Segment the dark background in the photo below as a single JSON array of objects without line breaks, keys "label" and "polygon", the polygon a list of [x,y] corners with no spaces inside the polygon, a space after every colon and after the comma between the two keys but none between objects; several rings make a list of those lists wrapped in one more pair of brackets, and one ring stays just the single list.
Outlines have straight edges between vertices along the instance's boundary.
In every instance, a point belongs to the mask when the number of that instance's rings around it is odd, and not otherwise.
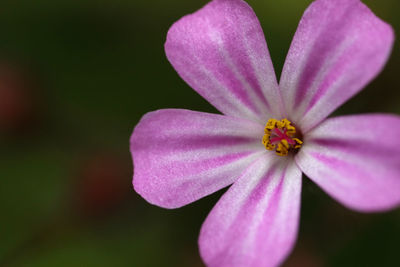
[{"label": "dark background", "polygon": [[[143,0],[35,0],[3,0],[0,9],[0,266],[203,266],[197,250],[197,238],[202,222],[220,196],[220,192],[178,210],[167,210],[150,205],[138,196],[131,187],[132,165],[129,150],[129,138],[133,128],[144,113],[161,108],[183,108],[211,112],[217,112],[179,78],[164,56],[163,45],[169,26],[181,17],[202,7],[208,1],[160,0],[147,1]],[[348,210],[330,198],[305,177],[303,185],[300,232],[296,247],[284,266],[399,266],[400,210],[378,214],[361,214]],[[293,35],[303,12],[311,0],[249,0],[263,26],[278,76]],[[397,41],[393,53],[383,73],[361,93],[338,110],[336,114],[375,112],[400,113],[399,69],[400,65],[399,43]],[[396,0],[364,1],[380,17],[392,24],[397,33],[400,29],[400,2]]]}]

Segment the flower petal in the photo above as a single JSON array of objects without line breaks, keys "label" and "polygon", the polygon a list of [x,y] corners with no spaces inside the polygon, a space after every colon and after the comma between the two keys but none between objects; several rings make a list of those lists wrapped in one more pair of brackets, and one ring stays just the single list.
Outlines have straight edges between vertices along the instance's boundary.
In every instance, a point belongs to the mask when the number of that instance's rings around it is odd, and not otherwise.
[{"label": "flower petal", "polygon": [[283,107],[274,71],[262,29],[256,16],[251,8],[243,0],[214,0],[198,11],[181,19],[172,26],[168,33],[165,49],[168,59],[179,74],[192,88],[224,114],[240,117],[244,117],[265,123],[272,114],[279,113]]},{"label": "flower petal", "polygon": [[278,266],[291,251],[296,239],[299,221],[301,182],[301,172],[291,158],[280,158],[271,153],[265,155],[249,167],[246,171],[223,196],[208,216],[202,227],[199,239],[200,253],[208,267],[225,267],[246,266],[250,267],[269,266]]},{"label": "flower petal", "polygon": [[261,142],[263,131],[263,126],[254,122],[222,115],[209,114],[185,110],[176,110],[172,109],[152,112],[145,115],[136,127],[131,138],[131,151],[134,162],[134,175],[133,184],[136,191],[144,198],[151,203],[166,208],[176,208],[187,204],[227,186],[236,180],[248,165],[266,151]]},{"label": "flower petal", "polygon": [[400,117],[387,115],[358,115],[356,116],[348,116],[329,119],[307,134],[303,146],[296,157],[296,161],[304,173],[335,199],[350,208],[360,211],[375,211],[386,210],[397,207],[400,203]]},{"label": "flower petal", "polygon": [[380,72],[387,60],[393,44],[394,36],[392,28],[373,14],[370,9],[358,0],[317,0],[307,9],[301,20],[289,51],[282,74],[280,85],[288,114],[291,119],[302,128],[303,133],[314,127],[338,107],[358,92]]}]

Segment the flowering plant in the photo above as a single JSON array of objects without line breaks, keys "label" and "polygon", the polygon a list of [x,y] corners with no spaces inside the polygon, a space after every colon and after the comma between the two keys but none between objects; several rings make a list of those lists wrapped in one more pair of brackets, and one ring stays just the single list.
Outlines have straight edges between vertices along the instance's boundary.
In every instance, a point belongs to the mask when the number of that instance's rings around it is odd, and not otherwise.
[{"label": "flowering plant", "polygon": [[220,111],[221,115],[174,109],[160,110],[146,114],[135,128],[131,138],[131,150],[135,167],[133,183],[135,190],[150,203],[166,208],[177,208],[197,200],[233,183],[208,216],[201,229],[199,243],[201,256],[208,266],[278,266],[292,250],[298,232],[302,172],[336,200],[351,209],[366,212],[389,210],[400,204],[400,117],[393,115],[376,114],[347,116],[327,119],[329,114],[359,91],[381,71],[391,51],[394,35],[390,26],[382,21],[358,0],[317,0],[305,11],[293,40],[278,84],[261,27],[252,9],[243,0],[214,0],[198,11],[181,19],[170,28],[165,46],[167,57],[180,76],[195,90]]}]

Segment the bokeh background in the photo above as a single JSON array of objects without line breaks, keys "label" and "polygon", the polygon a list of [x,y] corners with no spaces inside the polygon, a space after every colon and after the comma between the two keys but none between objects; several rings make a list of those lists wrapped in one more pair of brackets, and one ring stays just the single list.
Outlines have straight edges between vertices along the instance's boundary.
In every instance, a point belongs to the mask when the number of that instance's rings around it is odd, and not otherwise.
[{"label": "bokeh background", "polygon": [[[0,9],[0,266],[203,266],[198,253],[197,238],[203,220],[223,192],[219,192],[181,209],[167,210],[150,205],[135,193],[131,185],[133,169],[129,152],[129,138],[133,128],[144,113],[161,108],[184,108],[201,111],[216,112],[211,106],[184,83],[169,64],[162,49],[169,26],[181,17],[203,6],[208,1],[160,0],[147,1],[143,0],[3,0]],[[284,266],[400,266],[400,209],[380,214],[362,214],[350,211],[334,201],[305,177],[303,185],[300,232],[296,247]],[[273,60],[278,76],[299,19],[311,0],[249,0],[260,20],[267,38]],[[399,44],[397,40],[390,60],[382,74],[361,93],[338,110],[336,114],[375,112],[388,112],[400,114]],[[394,26],[396,33],[400,33],[400,2],[396,0],[364,0],[376,14]]]}]

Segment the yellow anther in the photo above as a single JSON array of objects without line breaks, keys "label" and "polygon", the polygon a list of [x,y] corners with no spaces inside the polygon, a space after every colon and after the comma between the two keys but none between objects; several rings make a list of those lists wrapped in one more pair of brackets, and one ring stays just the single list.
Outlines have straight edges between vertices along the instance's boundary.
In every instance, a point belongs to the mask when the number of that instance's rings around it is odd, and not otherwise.
[{"label": "yellow anther", "polygon": [[281,122],[284,126],[285,127],[291,125],[291,122],[287,119],[286,118],[281,121]]},{"label": "yellow anther", "polygon": [[277,145],[274,145],[270,143],[269,142],[266,146],[266,149],[269,150],[274,150],[276,146]]},{"label": "yellow anther", "polygon": [[283,139],[284,140],[281,140],[280,144],[281,144],[287,149],[291,148],[290,147],[289,144],[287,140]]},{"label": "yellow anther", "polygon": [[270,130],[274,130],[272,129],[276,128],[276,126],[279,121],[275,119],[272,119],[268,120],[268,121],[265,127],[265,132],[269,131]]},{"label": "yellow anther", "polygon": [[262,142],[264,145],[265,147],[269,142],[269,135],[267,134],[266,133],[263,137]]},{"label": "yellow anther", "polygon": [[287,131],[286,132],[288,135],[293,136],[295,133],[296,135],[296,128],[293,126],[289,124],[289,125],[286,126]]},{"label": "yellow anther", "polygon": [[281,141],[279,144],[278,142],[278,148],[277,146],[276,153],[280,156],[286,156],[288,154],[288,150],[282,143]]},{"label": "yellow anther", "polygon": [[288,119],[285,118],[279,121],[275,119],[269,119],[265,127],[264,131],[264,135],[262,141],[263,144],[267,150],[275,150],[277,155],[284,156],[288,155],[290,150],[298,149],[302,146],[303,142],[299,138],[295,137],[296,133],[296,128],[291,123]]},{"label": "yellow anther", "polygon": [[296,142],[296,145],[293,147],[297,149],[300,148],[303,143],[300,139],[296,138],[292,138],[292,140]]}]

